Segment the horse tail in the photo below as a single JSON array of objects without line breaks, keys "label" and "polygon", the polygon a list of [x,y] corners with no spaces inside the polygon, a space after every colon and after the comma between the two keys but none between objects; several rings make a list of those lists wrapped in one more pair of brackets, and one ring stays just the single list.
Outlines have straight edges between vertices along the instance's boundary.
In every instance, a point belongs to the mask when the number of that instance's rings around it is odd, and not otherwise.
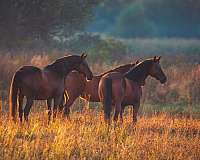
[{"label": "horse tail", "polygon": [[11,116],[14,121],[16,119],[16,115],[17,105],[18,98],[17,94],[18,96],[19,84],[18,86],[19,78],[19,72],[16,72],[12,79],[11,86],[10,84],[9,98],[9,102],[10,114],[10,118]]},{"label": "horse tail", "polygon": [[104,96],[103,102],[104,110],[104,115],[105,119],[109,120],[110,118],[110,114],[112,109],[111,104],[112,106],[112,79],[108,78],[105,79],[104,93],[105,91]]}]

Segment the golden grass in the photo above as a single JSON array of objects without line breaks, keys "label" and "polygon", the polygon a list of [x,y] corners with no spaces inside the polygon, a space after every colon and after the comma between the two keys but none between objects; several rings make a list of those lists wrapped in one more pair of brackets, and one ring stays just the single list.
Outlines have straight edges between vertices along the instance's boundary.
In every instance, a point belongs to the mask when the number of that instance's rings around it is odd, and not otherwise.
[{"label": "golden grass", "polygon": [[166,115],[161,115],[153,117],[141,117],[135,127],[132,124],[131,118],[128,114],[125,118],[123,125],[119,124],[116,126],[111,125],[109,129],[104,123],[102,113],[87,110],[83,113],[73,113],[71,117],[71,121],[64,120],[60,118],[48,125],[46,113],[32,113],[30,116],[30,122],[22,125],[11,123],[4,115],[0,119],[0,159],[69,159],[149,159],[188,159],[200,159],[200,120],[190,120],[166,117]]}]

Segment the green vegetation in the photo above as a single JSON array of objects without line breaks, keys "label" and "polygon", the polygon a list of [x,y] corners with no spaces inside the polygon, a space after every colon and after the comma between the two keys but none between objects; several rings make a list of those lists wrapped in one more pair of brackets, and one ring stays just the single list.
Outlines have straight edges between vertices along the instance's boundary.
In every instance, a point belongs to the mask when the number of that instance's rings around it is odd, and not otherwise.
[{"label": "green vegetation", "polygon": [[111,35],[118,37],[129,38],[135,38],[142,37],[146,38],[157,37],[164,38],[169,37],[196,38],[200,38],[200,28],[199,24],[200,22],[199,18],[200,10],[200,1],[196,0],[122,0],[105,0],[103,4],[98,6],[96,13],[95,20],[89,27],[89,31],[105,33]]},{"label": "green vegetation", "polygon": [[56,36],[63,38],[67,37],[71,35],[76,31],[82,30],[87,23],[91,20],[93,8],[101,1],[97,0],[83,0],[85,1],[77,0],[41,0],[0,0],[0,30],[1,34],[0,39],[0,49],[8,49],[10,50],[27,48],[30,49],[35,49],[39,48],[41,49],[50,45],[55,37]]},{"label": "green vegetation", "polygon": [[97,58],[101,61],[112,62],[117,60],[121,60],[125,56],[131,56],[150,55],[174,55],[178,56],[191,54],[191,59],[196,59],[196,63],[199,62],[196,56],[200,55],[200,40],[196,39],[171,38],[153,38],[149,39],[141,38],[136,38],[126,39],[111,37],[105,35],[99,34],[83,33],[79,33],[67,39],[61,44],[57,43],[57,48],[63,49],[66,48],[71,51],[77,53],[84,51],[89,53],[91,59],[97,59]]}]

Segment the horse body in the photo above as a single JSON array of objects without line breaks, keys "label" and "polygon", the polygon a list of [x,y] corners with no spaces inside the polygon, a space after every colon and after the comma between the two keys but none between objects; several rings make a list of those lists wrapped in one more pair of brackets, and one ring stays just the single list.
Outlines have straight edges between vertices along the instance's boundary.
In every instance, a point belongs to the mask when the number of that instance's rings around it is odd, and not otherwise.
[{"label": "horse body", "polygon": [[[31,66],[28,68],[26,67],[22,67],[20,70],[21,73],[19,73],[21,75],[20,78],[20,84],[19,82],[20,92],[22,93],[28,97],[32,97],[35,100],[46,100],[46,99],[54,97],[55,94],[60,91],[63,92],[63,89],[61,89],[63,82],[64,84],[63,79],[53,76],[51,72],[47,70],[42,70],[38,68]],[[24,74],[30,72],[34,69],[37,69],[34,73],[30,74]],[[17,73],[18,75],[18,71]]]},{"label": "horse body", "polygon": [[100,99],[100,100],[103,104],[104,108],[104,113],[105,120],[109,122],[110,121],[109,119],[112,108],[112,106],[115,106],[115,113],[114,120],[116,120],[116,114],[121,111],[121,105],[125,95],[126,89],[125,85],[126,85],[125,81],[122,74],[118,72],[110,72],[112,73],[108,73],[102,77],[99,83],[99,87],[98,92]]},{"label": "horse body", "polygon": [[[53,114],[54,118],[56,116],[57,108],[61,103],[63,98],[64,88],[64,81],[67,74],[73,70],[77,70],[82,73],[85,74],[88,79],[92,79],[92,73],[89,68],[85,60],[86,55],[83,54],[82,56],[69,56],[58,59],[53,63],[47,66],[43,70],[33,66],[23,66],[17,71],[13,77],[10,89],[10,108],[13,119],[15,119],[16,112],[17,106],[17,99],[19,103],[18,109],[20,121],[22,122],[23,112],[25,120],[28,120],[28,116],[32,105],[34,100],[47,100],[49,120],[51,116],[51,100],[54,100]],[[28,99],[26,105],[23,111],[22,105],[24,96]]]},{"label": "horse body", "polygon": [[98,102],[100,101],[97,90],[98,88],[99,82],[101,78],[101,76],[96,76],[90,81],[88,81],[85,83],[85,87],[83,91],[80,96],[82,98],[88,101],[93,102]]},{"label": "horse body", "polygon": [[[115,104],[119,99],[116,97],[120,97],[123,101],[125,94],[125,85],[126,85],[122,74],[118,72],[110,72],[112,73],[108,73],[103,76],[102,77],[100,82],[99,83],[99,87],[103,89],[100,89],[98,93],[99,96],[101,101],[103,100],[102,98],[104,94],[105,93],[107,92],[111,92],[112,96],[112,102],[110,103]],[[109,80],[111,84],[111,86],[108,86]]]},{"label": "horse body", "polygon": [[110,124],[110,114],[112,109],[111,105],[114,105],[115,107],[114,121],[117,121],[119,113],[122,121],[122,117],[123,111],[125,106],[129,105],[133,105],[134,106],[133,115],[133,122],[137,122],[137,113],[139,109],[140,103],[140,99],[142,95],[142,87],[143,85],[144,87],[146,78],[150,75],[158,80],[162,83],[165,83],[167,79],[162,70],[159,63],[160,58],[155,57],[152,59],[148,59],[138,64],[133,68],[126,73],[124,74],[119,73],[115,72],[108,73],[102,77],[100,81],[98,91],[100,99],[103,104],[104,108],[104,114],[105,120],[109,122]]},{"label": "horse body", "polygon": [[72,73],[71,71],[65,79],[65,90],[67,91],[68,97],[69,99],[67,100],[72,99],[74,97],[78,97],[80,94],[81,93],[84,91],[86,80],[84,75],[79,73],[80,72],[74,71],[72,71]]},{"label": "horse body", "polygon": [[76,98],[80,97],[81,98],[91,102],[100,102],[98,91],[99,81],[101,80],[102,76],[110,72],[112,72],[116,71],[121,73],[125,73],[126,72],[132,67],[136,64],[132,63],[131,63],[129,64],[123,65],[116,68],[108,71],[99,75],[93,76],[92,80],[88,81],[86,80],[84,75],[79,73],[75,71],[74,73],[74,71],[70,73],[69,74],[66,78],[65,81],[65,90],[67,91],[68,95],[68,99],[66,103],[66,108],[68,108],[68,110],[65,114],[69,114],[69,110],[71,105],[72,105]]},{"label": "horse body", "polygon": [[135,101],[139,99],[140,99],[142,95],[142,87],[135,82],[132,81],[126,78],[125,79],[125,85],[126,85],[124,98],[122,104],[122,106],[133,105],[139,102]]}]

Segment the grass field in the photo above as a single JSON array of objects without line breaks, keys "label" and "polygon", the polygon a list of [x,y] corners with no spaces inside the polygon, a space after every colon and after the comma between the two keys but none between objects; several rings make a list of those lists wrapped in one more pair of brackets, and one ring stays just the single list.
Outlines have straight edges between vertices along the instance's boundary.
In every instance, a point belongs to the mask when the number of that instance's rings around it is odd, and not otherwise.
[{"label": "grass field", "polygon": [[[104,123],[102,109],[97,103],[91,103],[90,108],[80,111],[85,104],[82,100],[77,100],[73,106],[73,111],[70,121],[58,117],[55,122],[47,125],[47,115],[44,101],[35,103],[32,108],[29,123],[17,124],[10,121],[7,116],[8,104],[7,96],[11,78],[18,67],[25,64],[31,64],[42,67],[50,62],[56,55],[32,55],[32,57],[25,55],[13,57],[9,55],[5,56],[0,56],[0,126],[0,160],[19,159],[90,159],[118,159],[122,160],[131,159],[139,159],[143,160],[150,159],[161,159],[200,160],[200,99],[199,101],[200,89],[200,65],[192,65],[196,56],[188,57],[165,57],[163,65],[168,78],[167,84],[163,86],[151,79],[147,83],[144,89],[141,106],[139,112],[139,122],[135,125],[132,124],[131,111],[131,107],[127,109],[123,124],[112,125],[109,127]],[[98,74],[119,65],[114,63],[110,66],[103,63],[92,63],[91,69]],[[119,64],[131,62],[125,60]]]},{"label": "grass field", "polygon": [[161,114],[148,117],[139,117],[138,123],[134,126],[132,123],[130,113],[126,115],[123,124],[112,125],[109,127],[104,123],[102,112],[93,111],[88,109],[82,113],[74,112],[71,116],[71,121],[65,120],[59,118],[54,122],[49,125],[47,123],[47,114],[44,112],[37,113],[32,113],[29,122],[22,125],[11,123],[5,115],[1,115],[0,120],[0,159],[70,159],[150,159],[165,159],[196,160],[200,159],[200,120],[170,117],[165,114]]}]

